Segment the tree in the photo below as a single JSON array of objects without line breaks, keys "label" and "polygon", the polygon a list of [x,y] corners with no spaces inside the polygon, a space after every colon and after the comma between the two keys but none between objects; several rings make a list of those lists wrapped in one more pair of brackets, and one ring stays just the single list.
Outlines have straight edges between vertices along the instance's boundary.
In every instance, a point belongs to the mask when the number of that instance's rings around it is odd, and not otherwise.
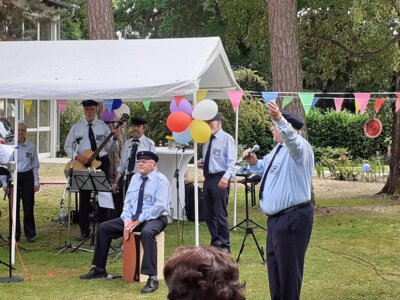
[{"label": "tree", "polygon": [[[301,72],[299,44],[299,36],[297,16],[297,0],[268,0],[268,6],[269,33],[270,39],[272,74],[272,87],[273,91],[282,92],[294,91],[299,92],[303,90]],[[301,103],[299,99],[295,98],[287,107],[286,109],[295,113],[304,120],[304,111]],[[304,126],[304,133],[306,136],[306,126]]]},{"label": "tree", "polygon": [[112,8],[112,0],[87,0],[87,11],[88,17],[89,33],[90,39],[94,40],[99,39],[115,39],[116,35],[114,27],[114,18]]}]

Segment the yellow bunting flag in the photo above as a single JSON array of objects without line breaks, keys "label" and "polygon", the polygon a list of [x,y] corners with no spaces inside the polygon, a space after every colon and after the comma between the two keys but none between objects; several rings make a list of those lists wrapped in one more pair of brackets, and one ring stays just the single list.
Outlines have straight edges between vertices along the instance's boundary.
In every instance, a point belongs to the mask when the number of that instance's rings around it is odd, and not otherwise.
[{"label": "yellow bunting flag", "polygon": [[30,114],[31,109],[32,105],[32,100],[23,100],[23,104],[25,109],[28,115],[29,114]]},{"label": "yellow bunting flag", "polygon": [[209,90],[203,89],[199,89],[197,92],[197,102],[201,102],[200,101],[205,99],[207,95],[208,91]]}]

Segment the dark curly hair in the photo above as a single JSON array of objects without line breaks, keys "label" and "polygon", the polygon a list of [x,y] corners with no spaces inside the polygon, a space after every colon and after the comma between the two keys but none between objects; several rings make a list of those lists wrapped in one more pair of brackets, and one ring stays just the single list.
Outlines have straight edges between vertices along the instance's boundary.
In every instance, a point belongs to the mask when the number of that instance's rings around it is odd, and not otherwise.
[{"label": "dark curly hair", "polygon": [[238,282],[239,278],[239,271],[231,256],[216,247],[179,247],[167,262],[164,268],[164,277],[169,290],[168,297],[169,300],[210,300],[214,299],[223,300],[245,300],[246,298],[243,294],[246,285]]}]

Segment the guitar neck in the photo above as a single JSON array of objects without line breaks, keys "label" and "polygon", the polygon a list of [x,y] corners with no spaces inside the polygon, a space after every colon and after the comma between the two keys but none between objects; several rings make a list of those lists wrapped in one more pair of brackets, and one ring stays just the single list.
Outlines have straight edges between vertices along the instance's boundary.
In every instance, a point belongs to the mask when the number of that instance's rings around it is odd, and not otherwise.
[{"label": "guitar neck", "polygon": [[89,159],[88,160],[87,165],[90,166],[94,159],[98,156],[101,151],[105,146],[113,135],[113,134],[111,131],[110,133],[97,148],[93,153]]}]

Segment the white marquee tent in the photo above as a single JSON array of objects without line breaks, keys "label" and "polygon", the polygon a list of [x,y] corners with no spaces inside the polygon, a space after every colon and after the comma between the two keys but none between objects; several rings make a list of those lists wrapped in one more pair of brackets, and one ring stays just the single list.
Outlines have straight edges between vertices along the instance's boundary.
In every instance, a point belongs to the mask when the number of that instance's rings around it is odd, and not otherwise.
[{"label": "white marquee tent", "polygon": [[[226,90],[239,90],[240,88],[235,79],[221,41],[218,37],[204,38],[125,40],[67,41],[58,41],[0,42],[0,99],[8,98],[12,99],[49,100],[112,99],[116,98],[137,101],[149,98],[153,101],[171,101],[172,97],[182,95],[196,103],[196,94],[199,89],[208,89],[207,99],[227,99]],[[196,192],[195,200],[196,232],[196,246],[199,240],[198,227],[198,197]],[[197,160],[197,147],[195,147],[195,157]],[[18,111],[18,101],[16,101],[16,111]],[[13,255],[15,255],[15,245],[13,245]],[[195,184],[197,187],[197,176],[195,176]],[[195,174],[198,169],[195,164]],[[16,211],[13,211],[14,220]],[[15,227],[12,234],[15,236]]]}]

